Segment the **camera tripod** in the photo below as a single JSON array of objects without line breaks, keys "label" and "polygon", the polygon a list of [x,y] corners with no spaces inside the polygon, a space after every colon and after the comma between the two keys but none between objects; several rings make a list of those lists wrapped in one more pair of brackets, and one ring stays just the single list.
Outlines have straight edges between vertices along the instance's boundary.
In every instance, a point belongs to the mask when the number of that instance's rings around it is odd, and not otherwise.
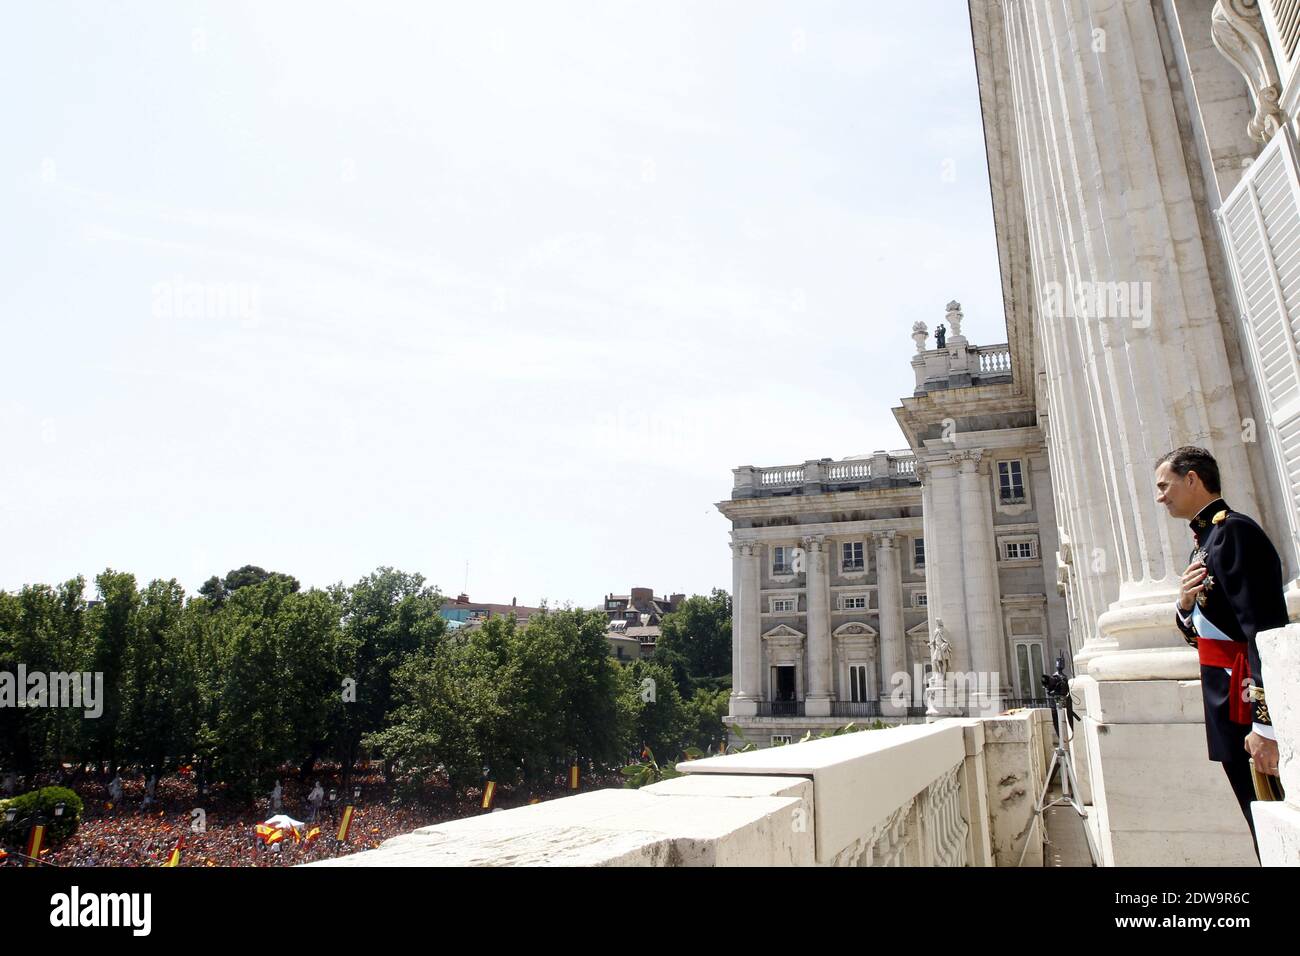
[{"label": "camera tripod", "polygon": [[[1042,824],[1045,843],[1049,844],[1044,815],[1045,810],[1056,806],[1070,804],[1080,818],[1093,867],[1099,865],[1099,857],[1087,819],[1087,813],[1079,795],[1079,787],[1067,745],[1074,738],[1068,722],[1067,705],[1068,691],[1053,694],[1053,703],[1056,719],[1056,747],[1047,771],[1044,785],[1034,809],[1034,818],[1025,836],[1025,841],[1017,866],[1022,866],[1036,825]],[[1061,796],[1049,802],[1045,802],[1055,774],[1059,770],[1061,774]]]}]

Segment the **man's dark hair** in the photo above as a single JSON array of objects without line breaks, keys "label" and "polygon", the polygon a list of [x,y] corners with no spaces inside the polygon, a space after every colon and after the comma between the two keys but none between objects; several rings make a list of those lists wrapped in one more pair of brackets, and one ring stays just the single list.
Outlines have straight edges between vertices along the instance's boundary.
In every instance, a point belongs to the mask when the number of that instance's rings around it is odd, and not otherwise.
[{"label": "man's dark hair", "polygon": [[1209,493],[1220,494],[1221,488],[1219,468],[1215,459],[1206,449],[1195,446],[1182,446],[1162,456],[1156,463],[1155,467],[1168,462],[1173,472],[1181,477],[1185,477],[1189,471],[1195,471]]}]

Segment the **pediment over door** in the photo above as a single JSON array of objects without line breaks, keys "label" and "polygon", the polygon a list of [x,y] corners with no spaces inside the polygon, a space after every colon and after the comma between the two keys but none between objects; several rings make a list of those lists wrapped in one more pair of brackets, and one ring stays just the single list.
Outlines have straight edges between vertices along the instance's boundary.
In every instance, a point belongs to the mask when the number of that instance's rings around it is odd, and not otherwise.
[{"label": "pediment over door", "polygon": [[762,636],[764,640],[771,640],[779,642],[784,641],[801,641],[804,637],[803,633],[785,624],[781,624],[765,633]]}]

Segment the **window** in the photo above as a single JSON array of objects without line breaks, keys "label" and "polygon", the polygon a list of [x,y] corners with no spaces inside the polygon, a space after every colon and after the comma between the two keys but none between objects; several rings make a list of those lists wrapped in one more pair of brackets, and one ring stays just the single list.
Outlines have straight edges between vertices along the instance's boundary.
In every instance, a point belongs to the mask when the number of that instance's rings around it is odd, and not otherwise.
[{"label": "window", "polygon": [[606,605],[607,610],[614,610],[620,608],[620,602],[613,600],[609,600]]},{"label": "window", "polygon": [[917,538],[913,540],[913,557],[914,569],[925,569],[925,546],[923,538]]},{"label": "window", "polygon": [[864,570],[863,542],[843,542],[842,547],[842,571],[857,571]]},{"label": "window", "polygon": [[999,498],[1002,503],[1012,504],[1025,502],[1025,498],[1021,462],[1016,460],[998,462],[1000,489]]},{"label": "window", "polygon": [[775,546],[773,549],[773,561],[772,574],[785,574],[793,572],[789,562],[791,557],[789,548],[782,546]]},{"label": "window", "polygon": [[1005,560],[1014,560],[1033,559],[1037,557],[1035,539],[1017,539],[1003,541],[1003,555]]},{"label": "window", "polygon": [[794,612],[795,608],[795,598],[772,598],[770,604],[771,613],[787,613]]},{"label": "window", "polygon": [[850,687],[850,700],[854,703],[862,703],[868,701],[867,669],[867,665],[853,665],[849,667]]},{"label": "window", "polygon": [[840,610],[867,609],[867,599],[865,595],[857,594],[859,595],[840,595]]},{"label": "window", "polygon": [[1041,642],[1017,642],[1015,646],[1017,670],[1019,682],[1020,696],[1024,698],[1039,698],[1045,695],[1040,678],[1045,674],[1043,646]]},{"label": "window", "polygon": [[787,745],[792,743],[792,735],[771,735],[771,745],[774,746]]},{"label": "window", "polygon": [[913,607],[928,607],[928,597],[926,591],[915,591],[913,594]]}]

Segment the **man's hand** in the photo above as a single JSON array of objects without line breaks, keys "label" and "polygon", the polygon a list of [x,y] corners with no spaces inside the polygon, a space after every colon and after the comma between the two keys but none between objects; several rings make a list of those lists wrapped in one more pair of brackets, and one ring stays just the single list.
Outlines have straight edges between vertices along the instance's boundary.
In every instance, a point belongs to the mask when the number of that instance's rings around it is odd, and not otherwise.
[{"label": "man's hand", "polygon": [[1278,772],[1279,753],[1277,743],[1252,731],[1245,739],[1244,745],[1254,762],[1256,769],[1265,774],[1277,776]]},{"label": "man's hand", "polygon": [[1180,610],[1185,614],[1191,611],[1197,596],[1203,588],[1203,582],[1208,572],[1202,561],[1198,559],[1189,564],[1182,577],[1179,605]]}]

